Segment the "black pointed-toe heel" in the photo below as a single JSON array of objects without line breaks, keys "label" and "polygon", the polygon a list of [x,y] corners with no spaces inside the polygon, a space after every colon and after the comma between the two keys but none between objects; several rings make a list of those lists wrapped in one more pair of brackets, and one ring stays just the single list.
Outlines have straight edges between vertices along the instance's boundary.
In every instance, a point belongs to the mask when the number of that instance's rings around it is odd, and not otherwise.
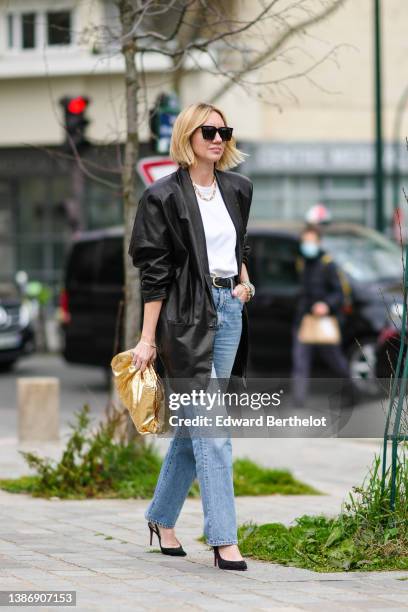
[{"label": "black pointed-toe heel", "polygon": [[219,552],[218,546],[213,546],[214,556],[214,566],[218,565],[219,569],[244,571],[248,569],[245,560],[233,561],[227,560],[222,558]]},{"label": "black pointed-toe heel", "polygon": [[161,553],[166,555],[175,556],[186,556],[187,553],[184,550],[181,545],[178,547],[162,547],[161,542],[161,537],[160,533],[159,528],[156,524],[149,521],[148,525],[150,532],[150,545],[152,545],[153,533],[155,533],[158,537]]}]

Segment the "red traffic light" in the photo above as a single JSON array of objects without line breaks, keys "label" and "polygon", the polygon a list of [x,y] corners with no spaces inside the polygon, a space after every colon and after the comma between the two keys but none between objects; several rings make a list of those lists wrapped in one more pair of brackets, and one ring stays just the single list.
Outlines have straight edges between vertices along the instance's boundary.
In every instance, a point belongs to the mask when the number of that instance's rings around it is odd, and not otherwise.
[{"label": "red traffic light", "polygon": [[63,96],[59,101],[64,110],[64,122],[63,127],[66,135],[64,146],[66,151],[71,151],[74,146],[77,150],[84,149],[90,144],[86,137],[86,128],[90,121],[86,116],[86,112],[91,100],[86,96],[79,96],[73,97]]},{"label": "red traffic light", "polygon": [[86,108],[88,104],[88,99],[81,96],[78,97],[70,99],[67,105],[67,110],[72,114],[81,114]]}]

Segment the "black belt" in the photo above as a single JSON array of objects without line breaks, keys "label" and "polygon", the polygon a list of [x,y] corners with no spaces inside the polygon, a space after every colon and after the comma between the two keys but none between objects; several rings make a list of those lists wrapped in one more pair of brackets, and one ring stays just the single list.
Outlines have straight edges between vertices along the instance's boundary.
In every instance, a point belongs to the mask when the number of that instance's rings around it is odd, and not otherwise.
[{"label": "black belt", "polygon": [[214,286],[220,288],[220,287],[229,288],[233,289],[235,287],[236,283],[235,278],[234,276],[230,277],[221,277],[211,276],[212,284]]}]

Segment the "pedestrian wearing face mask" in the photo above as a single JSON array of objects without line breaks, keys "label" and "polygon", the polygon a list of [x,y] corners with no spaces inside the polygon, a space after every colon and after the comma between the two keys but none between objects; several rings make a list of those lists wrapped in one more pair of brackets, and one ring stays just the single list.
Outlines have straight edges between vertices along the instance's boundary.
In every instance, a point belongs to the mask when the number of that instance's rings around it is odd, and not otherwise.
[{"label": "pedestrian wearing face mask", "polygon": [[[341,311],[344,301],[344,295],[338,272],[335,264],[322,248],[321,243],[321,232],[318,226],[309,225],[305,227],[300,238],[300,246],[299,269],[301,285],[301,293],[296,312],[293,331],[292,369],[293,397],[296,407],[303,407],[308,393],[310,375],[313,358],[317,351],[336,377],[344,379],[348,382],[347,386],[349,391],[353,389],[348,361],[343,353],[341,344],[307,344],[300,341],[298,337],[299,330],[304,314],[312,314],[318,316],[334,316],[341,323]],[[355,398],[350,396],[349,401],[353,402]]]}]

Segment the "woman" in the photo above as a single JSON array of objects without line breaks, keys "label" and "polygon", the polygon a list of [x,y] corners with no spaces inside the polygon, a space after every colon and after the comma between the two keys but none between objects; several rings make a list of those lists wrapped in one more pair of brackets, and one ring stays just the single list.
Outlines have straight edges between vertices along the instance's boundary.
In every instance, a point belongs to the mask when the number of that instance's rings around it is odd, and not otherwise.
[{"label": "woman", "polygon": [[[241,376],[245,384],[247,353],[247,316],[245,304],[254,294],[254,287],[249,281],[247,266],[249,247],[246,243],[246,230],[252,195],[252,184],[245,176],[225,171],[243,160],[243,154],[238,151],[224,115],[220,109],[208,104],[194,104],[182,111],[174,123],[170,152],[172,159],[180,165],[177,171],[157,181],[146,189],[139,204],[129,248],[135,266],[140,267],[144,314],[141,339],[133,350],[133,364],[142,371],[159,356],[166,376],[173,380],[183,379],[183,389],[206,389],[211,377],[229,379],[231,373]],[[231,442],[229,436],[220,438],[178,435],[177,431],[165,457],[153,499],[146,513],[151,536],[153,531],[158,535],[162,553],[173,555],[186,555],[175,535],[174,526],[193,480],[198,477],[204,512],[204,535],[214,550],[214,561],[222,569],[248,569],[238,549],[233,487]]]}]

